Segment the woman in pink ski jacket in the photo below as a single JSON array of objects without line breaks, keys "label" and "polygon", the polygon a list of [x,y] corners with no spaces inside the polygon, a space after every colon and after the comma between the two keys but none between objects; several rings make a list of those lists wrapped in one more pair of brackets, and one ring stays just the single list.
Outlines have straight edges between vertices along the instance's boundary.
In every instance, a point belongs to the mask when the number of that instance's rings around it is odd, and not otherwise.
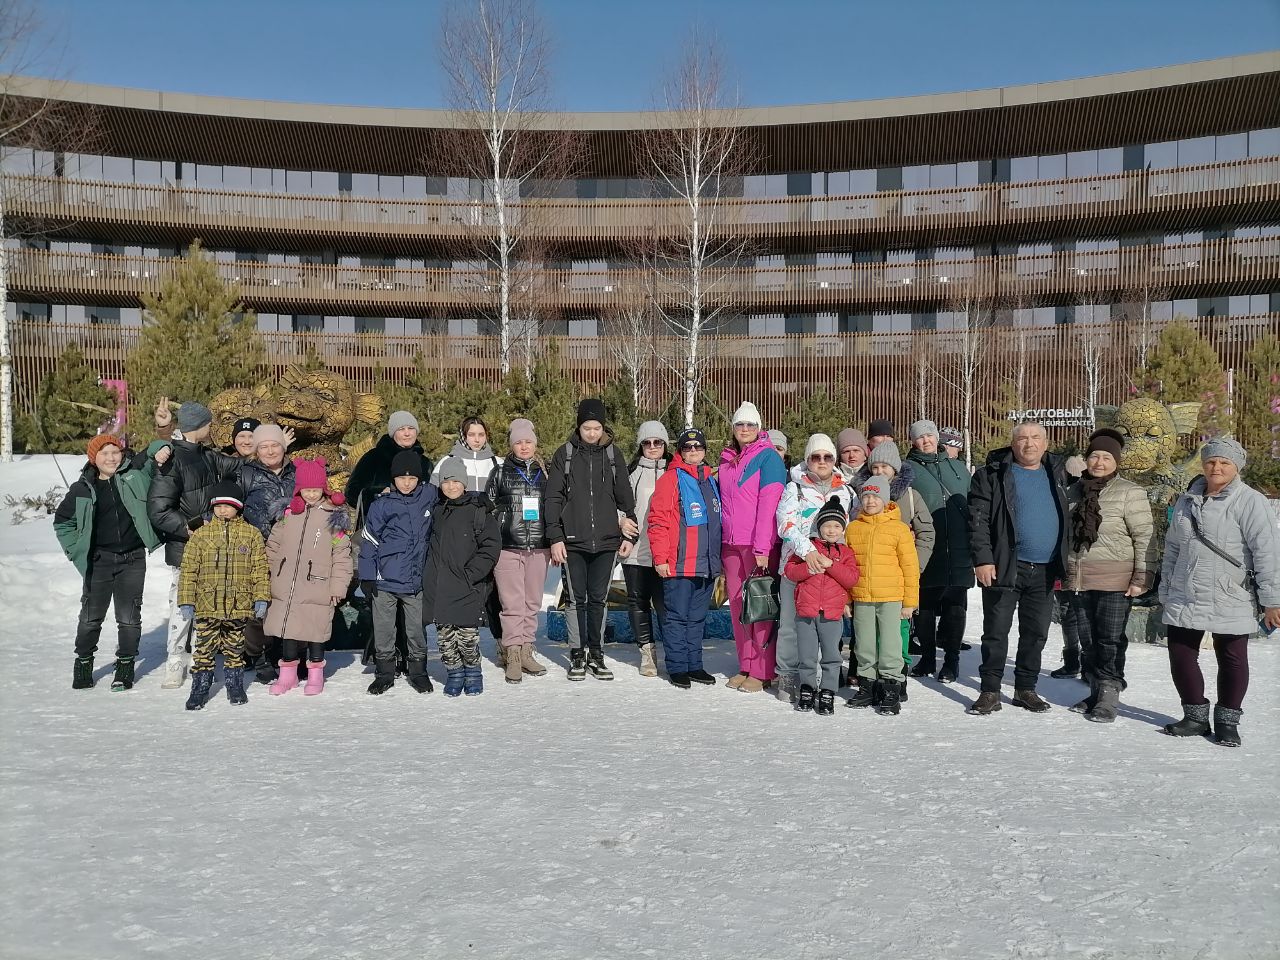
[{"label": "woman in pink ski jacket", "polygon": [[747,401],[735,412],[733,424],[734,440],[722,453],[718,477],[722,501],[722,558],[740,667],[739,674],[727,682],[729,687],[752,693],[761,691],[774,680],[776,623],[740,624],[744,580],[757,571],[772,575],[779,562],[780,540],[777,532],[776,513],[786,480],[785,466],[764,429],[757,406]]}]

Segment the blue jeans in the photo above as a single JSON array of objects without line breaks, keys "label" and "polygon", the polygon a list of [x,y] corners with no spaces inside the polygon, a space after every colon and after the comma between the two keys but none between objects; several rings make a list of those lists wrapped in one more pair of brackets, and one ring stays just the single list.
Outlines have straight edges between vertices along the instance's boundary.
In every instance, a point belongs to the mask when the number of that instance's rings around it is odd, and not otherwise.
[{"label": "blue jeans", "polygon": [[672,577],[663,581],[663,590],[666,609],[662,623],[664,656],[668,674],[686,673],[703,669],[703,642],[705,622],[713,592],[715,580],[709,577]]}]

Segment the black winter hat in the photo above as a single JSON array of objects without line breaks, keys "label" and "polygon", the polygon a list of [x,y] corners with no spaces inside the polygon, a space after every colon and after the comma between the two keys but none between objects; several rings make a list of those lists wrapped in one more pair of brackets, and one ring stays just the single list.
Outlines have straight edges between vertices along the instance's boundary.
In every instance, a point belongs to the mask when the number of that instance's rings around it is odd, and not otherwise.
[{"label": "black winter hat", "polygon": [[683,450],[687,445],[694,443],[699,444],[705,449],[707,445],[705,434],[700,430],[693,427],[682,432],[677,439],[677,449]]},{"label": "black winter hat", "polygon": [[420,480],[424,479],[424,473],[421,455],[415,450],[401,450],[394,455],[391,464],[391,478],[394,479],[398,477],[411,476]]},{"label": "black winter hat", "polygon": [[843,525],[847,522],[847,515],[844,507],[839,498],[833,496],[820,508],[814,522],[814,529],[820,531],[823,524],[828,521],[837,521]]},{"label": "black winter hat", "polygon": [[604,425],[607,419],[607,412],[602,400],[595,398],[589,398],[581,401],[577,410],[576,425],[580,427],[585,422],[594,420]]},{"label": "black winter hat", "polygon": [[1094,432],[1089,439],[1086,456],[1098,450],[1110,453],[1118,464],[1122,458],[1124,438],[1118,431],[1107,428],[1103,428]]},{"label": "black winter hat", "polygon": [[868,427],[867,434],[868,438],[879,436],[883,436],[896,437],[896,432],[892,421],[887,419],[878,419],[870,422]]},{"label": "black winter hat", "polygon": [[251,417],[247,417],[236,420],[232,433],[233,439],[243,432],[252,432],[258,428],[261,424],[259,420]]},{"label": "black winter hat", "polygon": [[210,508],[219,504],[228,504],[233,506],[239,511],[243,511],[244,505],[244,493],[238,484],[230,480],[225,480],[216,484],[211,488],[210,497]]}]

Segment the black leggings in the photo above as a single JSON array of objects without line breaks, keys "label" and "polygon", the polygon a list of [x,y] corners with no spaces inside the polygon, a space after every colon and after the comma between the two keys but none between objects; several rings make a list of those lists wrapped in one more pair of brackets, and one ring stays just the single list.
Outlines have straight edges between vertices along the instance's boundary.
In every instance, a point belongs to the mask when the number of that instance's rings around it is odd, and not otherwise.
[{"label": "black leggings", "polygon": [[[1198,662],[1204,631],[1173,626],[1167,626],[1167,638],[1172,677],[1182,703],[1192,705],[1207,704],[1204,678]],[[1220,706],[1239,710],[1248,687],[1249,673],[1247,651],[1248,637],[1244,635],[1232,635],[1213,633],[1214,653],[1218,664],[1217,683],[1217,701]]]},{"label": "black leggings", "polygon": [[316,642],[304,642],[286,638],[282,640],[282,659],[286,661],[295,661],[299,659],[300,650],[303,645],[307,648],[307,659],[312,662],[320,662],[324,659],[323,655],[325,644]]},{"label": "black leggings", "polygon": [[651,611],[663,617],[665,610],[663,581],[654,568],[647,566],[622,564],[622,568],[627,589],[628,612],[649,615]]}]

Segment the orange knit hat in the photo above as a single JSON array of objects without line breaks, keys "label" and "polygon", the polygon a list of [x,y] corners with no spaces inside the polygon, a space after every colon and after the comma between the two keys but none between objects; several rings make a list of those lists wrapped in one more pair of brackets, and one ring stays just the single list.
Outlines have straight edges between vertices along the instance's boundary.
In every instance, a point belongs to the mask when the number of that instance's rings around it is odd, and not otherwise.
[{"label": "orange knit hat", "polygon": [[105,446],[112,445],[119,447],[123,451],[124,447],[124,443],[119,437],[106,433],[97,435],[88,441],[86,449],[87,455],[90,462],[95,462],[98,454]]}]

